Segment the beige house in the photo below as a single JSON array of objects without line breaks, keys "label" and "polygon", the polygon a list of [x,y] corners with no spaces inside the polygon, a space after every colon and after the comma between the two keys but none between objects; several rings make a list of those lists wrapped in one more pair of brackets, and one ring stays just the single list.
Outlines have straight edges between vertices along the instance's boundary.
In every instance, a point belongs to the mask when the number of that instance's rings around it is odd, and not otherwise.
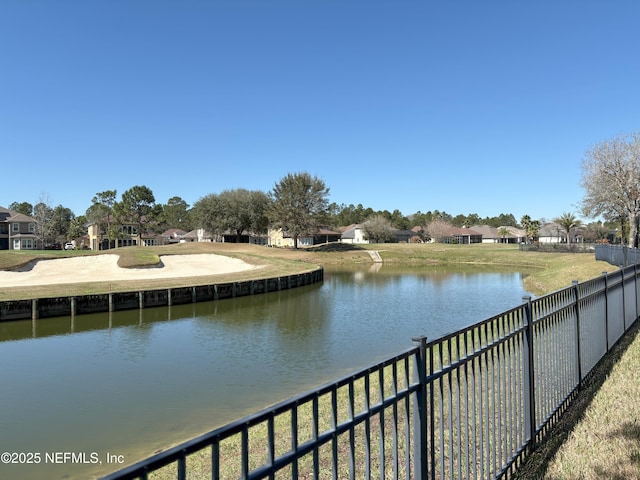
[{"label": "beige house", "polygon": [[[273,247],[294,248],[294,239],[282,229],[278,228],[279,229],[268,229],[267,238],[267,245]],[[304,247],[313,245],[313,237],[308,235],[306,236],[302,235],[298,237],[298,247]]]},{"label": "beige house", "polygon": [[160,245],[164,243],[162,236],[154,233],[140,235],[135,225],[118,225],[118,239],[109,239],[101,226],[95,223],[90,223],[87,227],[90,250],[104,250],[129,246],[138,246],[136,245],[151,246]]},{"label": "beige house", "polygon": [[[341,238],[341,233],[320,226],[315,232],[298,236],[298,247],[307,247],[318,244],[324,243],[339,242]],[[280,228],[277,229],[269,229],[267,235],[267,245],[273,247],[294,248],[294,238]]]},{"label": "beige house", "polygon": [[39,240],[36,235],[36,220],[29,216],[0,207],[0,250],[33,250],[43,248]]}]

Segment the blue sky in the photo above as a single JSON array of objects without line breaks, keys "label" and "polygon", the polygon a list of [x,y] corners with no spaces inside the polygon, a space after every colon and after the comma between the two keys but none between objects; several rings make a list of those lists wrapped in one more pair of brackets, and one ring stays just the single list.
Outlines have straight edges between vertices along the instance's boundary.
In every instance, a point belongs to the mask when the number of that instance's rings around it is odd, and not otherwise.
[{"label": "blue sky", "polygon": [[71,1],[3,0],[0,4],[0,159],[2,178],[0,206],[46,197],[53,206],[61,204],[82,215],[97,192],[115,188],[119,194],[136,184],[150,187],[159,203],[178,195],[191,204],[205,195],[235,188],[268,190],[288,172],[308,171],[326,181],[332,202],[411,213],[438,209],[454,215],[476,213],[483,217],[508,213],[550,219],[566,211],[578,211],[583,194],[580,182],[583,153],[599,141],[640,129],[640,30],[638,1],[425,1],[283,1],[178,1],[153,0]]}]

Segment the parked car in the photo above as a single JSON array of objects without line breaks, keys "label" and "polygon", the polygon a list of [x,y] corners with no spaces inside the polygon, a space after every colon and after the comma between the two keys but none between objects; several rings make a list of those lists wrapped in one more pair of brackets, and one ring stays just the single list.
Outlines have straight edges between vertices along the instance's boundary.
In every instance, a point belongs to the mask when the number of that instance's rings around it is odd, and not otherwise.
[{"label": "parked car", "polygon": [[73,242],[66,242],[64,245],[64,250],[74,250],[75,248],[75,244],[74,246]]}]

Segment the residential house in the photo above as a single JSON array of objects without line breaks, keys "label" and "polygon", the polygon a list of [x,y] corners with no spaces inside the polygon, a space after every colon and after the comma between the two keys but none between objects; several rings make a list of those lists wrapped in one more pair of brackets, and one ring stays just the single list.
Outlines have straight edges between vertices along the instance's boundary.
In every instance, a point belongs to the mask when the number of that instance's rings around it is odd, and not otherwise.
[{"label": "residential house", "polygon": [[185,241],[184,239],[187,234],[188,233],[180,229],[173,228],[167,230],[160,235],[164,244],[184,243]]},{"label": "residential house", "polygon": [[88,242],[89,248],[93,250],[104,250],[129,246],[143,245],[144,246],[151,246],[162,245],[164,242],[162,235],[151,233],[139,234],[137,225],[131,224],[121,224],[117,226],[118,233],[116,239],[109,239],[103,225],[95,223],[89,223],[87,226]]},{"label": "residential house", "polygon": [[356,244],[365,244],[369,243],[369,239],[365,239],[365,233],[361,224],[353,224],[348,226],[339,228],[342,232],[340,241],[343,243]]},{"label": "residential house", "polygon": [[408,230],[394,229],[394,241],[400,243],[421,242],[420,236],[417,231],[412,230]]},{"label": "residential house", "polygon": [[[563,243],[567,242],[565,229],[560,225],[554,222],[543,224],[539,231],[538,238],[539,243],[546,243],[550,244]],[[577,227],[572,229],[571,230],[571,235],[570,242],[573,243],[579,242],[582,238],[583,234],[583,227]]]},{"label": "residential house", "polygon": [[555,243],[562,243],[564,239],[565,235],[564,229],[558,224],[554,223],[546,223],[540,227],[538,235],[538,242],[548,244]]},{"label": "residential house", "polygon": [[474,230],[469,228],[465,228],[451,227],[447,233],[447,236],[444,238],[443,243],[454,244],[467,244],[482,243],[482,234]]},{"label": "residential house", "polygon": [[319,227],[317,231],[313,234],[314,244],[330,243],[339,242],[341,238],[341,232],[335,231],[325,227]]},{"label": "residential house", "polygon": [[[438,233],[439,240],[433,237],[430,238],[429,243],[436,243],[437,241],[448,244],[467,244],[482,243],[483,239],[482,233],[466,227],[462,228],[452,226],[450,227],[444,227],[441,233]],[[416,235],[418,235],[420,231],[428,232],[428,227],[414,226],[411,231]],[[414,241],[421,238],[419,235]]]},{"label": "residential house", "polygon": [[[481,233],[467,227],[461,228],[452,226],[450,227],[444,227],[441,233],[438,234],[438,238],[441,238],[440,242],[448,244],[463,244],[482,243],[482,239],[483,237]],[[414,226],[411,231],[418,237],[412,241],[415,241],[421,238],[418,233],[422,231],[428,232],[428,227]],[[434,243],[438,241],[437,239],[432,237],[429,241],[430,243]]]},{"label": "residential house", "polygon": [[244,232],[241,234],[239,240],[236,232],[228,230],[220,235],[220,241],[228,243],[243,243],[261,245],[267,245],[268,237],[264,234],[259,234],[252,232]]},{"label": "residential house", "polygon": [[498,233],[498,228],[487,225],[475,225],[470,228],[482,235],[482,243],[500,243],[501,239]]},{"label": "residential house", "polygon": [[[366,233],[360,224],[353,224],[346,227],[341,227],[340,229],[342,233],[340,241],[343,243],[358,244],[366,244],[371,243],[366,237]],[[407,230],[393,229],[394,238],[389,242],[402,242],[407,243],[417,241],[421,241],[417,230]]]},{"label": "residential house", "polygon": [[36,235],[36,220],[29,216],[0,207],[0,250],[35,250],[43,247]]},{"label": "residential house", "polygon": [[[526,234],[525,230],[510,226],[500,227],[498,228],[487,225],[475,225],[470,228],[482,235],[482,243],[519,243],[526,242]],[[508,233],[501,235],[501,228],[505,228]]]},{"label": "residential house", "polygon": [[[305,234],[298,237],[298,247],[308,247],[319,244],[326,243],[336,242],[340,241],[341,233],[329,229],[324,227],[318,227],[316,231]],[[267,236],[267,245],[274,247],[283,247],[294,248],[294,239],[289,233],[280,228],[276,229],[269,229]]]}]

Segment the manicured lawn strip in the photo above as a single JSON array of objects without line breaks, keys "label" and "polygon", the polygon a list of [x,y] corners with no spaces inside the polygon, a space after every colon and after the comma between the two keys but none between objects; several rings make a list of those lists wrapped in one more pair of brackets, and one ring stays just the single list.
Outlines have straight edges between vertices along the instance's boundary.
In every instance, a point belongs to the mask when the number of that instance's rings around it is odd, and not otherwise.
[{"label": "manicured lawn strip", "polygon": [[640,325],[637,321],[632,328],[610,352],[596,368],[590,380],[583,388],[579,396],[545,443],[534,452],[522,468],[518,478],[522,480],[546,479],[553,480],[640,479],[640,380]]}]

